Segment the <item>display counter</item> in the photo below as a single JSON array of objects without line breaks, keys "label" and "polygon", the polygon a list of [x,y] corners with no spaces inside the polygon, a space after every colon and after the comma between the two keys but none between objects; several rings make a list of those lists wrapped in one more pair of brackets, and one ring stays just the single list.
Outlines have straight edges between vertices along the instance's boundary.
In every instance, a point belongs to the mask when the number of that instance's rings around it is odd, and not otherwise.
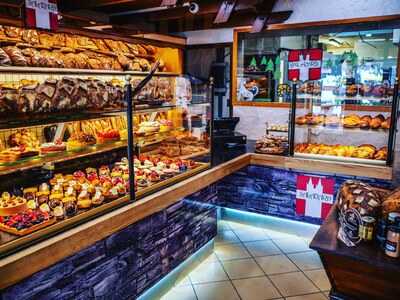
[{"label": "display counter", "polygon": [[360,245],[350,248],[346,246],[338,240],[337,236],[339,228],[338,217],[338,211],[335,204],[327,218],[314,237],[310,245],[311,249],[318,251],[331,283],[332,287],[330,294],[331,299],[363,299],[368,300],[379,299],[392,300],[397,299],[400,292],[398,284],[398,279],[400,275],[400,265],[399,260],[388,257],[376,244],[372,242]]},{"label": "display counter", "polygon": [[127,205],[114,211],[58,235],[0,260],[0,272],[9,276],[2,276],[0,280],[0,289],[16,283],[38,271],[44,269],[65,258],[84,249],[102,239],[144,218],[152,215],[187,196],[220,181],[222,182],[231,175],[248,167],[257,167],[280,168],[287,171],[293,169],[316,173],[329,172],[346,176],[361,176],[391,180],[392,168],[382,166],[360,165],[356,166],[344,163],[321,162],[267,155],[261,155],[248,153],[221,165],[191,177],[133,203]]}]

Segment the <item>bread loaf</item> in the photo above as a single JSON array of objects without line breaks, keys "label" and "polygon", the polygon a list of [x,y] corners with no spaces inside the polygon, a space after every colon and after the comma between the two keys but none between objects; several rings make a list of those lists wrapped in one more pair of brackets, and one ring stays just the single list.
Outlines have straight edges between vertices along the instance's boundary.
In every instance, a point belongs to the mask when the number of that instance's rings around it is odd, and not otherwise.
[{"label": "bread loaf", "polygon": [[9,66],[13,63],[12,62],[10,58],[6,52],[1,48],[0,49],[0,66]]},{"label": "bread loaf", "polygon": [[18,66],[28,66],[27,61],[20,49],[14,46],[7,46],[9,47],[4,47],[3,49],[11,59],[13,65]]},{"label": "bread loaf", "polygon": [[367,216],[365,215],[376,217],[380,214],[380,210],[382,203],[382,199],[379,193],[371,186],[362,182],[350,180],[347,180],[341,187],[338,196],[338,207],[340,211],[344,211],[351,208],[356,209],[363,216]]}]

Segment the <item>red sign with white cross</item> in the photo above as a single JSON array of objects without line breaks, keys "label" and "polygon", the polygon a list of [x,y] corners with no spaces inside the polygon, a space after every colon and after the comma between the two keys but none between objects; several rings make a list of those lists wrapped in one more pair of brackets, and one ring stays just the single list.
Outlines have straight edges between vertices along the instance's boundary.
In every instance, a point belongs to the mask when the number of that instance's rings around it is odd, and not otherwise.
[{"label": "red sign with white cross", "polygon": [[296,214],[306,216],[317,218],[325,219],[329,212],[329,211],[333,204],[334,200],[334,187],[335,183],[334,179],[330,178],[317,177],[315,176],[298,175],[297,178],[296,201]]},{"label": "red sign with white cross", "polygon": [[288,80],[293,81],[297,80],[301,81],[314,80],[319,80],[321,77],[321,69],[322,65],[323,49],[313,48],[315,49],[290,50],[288,56]]},{"label": "red sign with white cross", "polygon": [[33,28],[37,28],[48,29],[54,31],[58,28],[58,17],[57,0],[25,0],[25,10],[26,14],[25,19],[26,27]]}]

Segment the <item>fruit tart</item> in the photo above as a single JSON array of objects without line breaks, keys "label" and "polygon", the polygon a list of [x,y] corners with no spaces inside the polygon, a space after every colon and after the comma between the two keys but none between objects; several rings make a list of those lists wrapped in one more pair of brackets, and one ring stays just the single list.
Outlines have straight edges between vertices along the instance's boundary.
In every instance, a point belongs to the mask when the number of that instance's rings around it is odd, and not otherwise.
[{"label": "fruit tart", "polygon": [[51,217],[49,213],[38,210],[27,210],[11,216],[0,216],[0,229],[9,233],[20,236],[26,235],[52,224],[57,220]]},{"label": "fruit tart", "polygon": [[17,214],[22,212],[28,209],[27,202],[26,198],[12,196],[7,192],[3,192],[1,197],[0,200],[0,216],[8,216]]}]

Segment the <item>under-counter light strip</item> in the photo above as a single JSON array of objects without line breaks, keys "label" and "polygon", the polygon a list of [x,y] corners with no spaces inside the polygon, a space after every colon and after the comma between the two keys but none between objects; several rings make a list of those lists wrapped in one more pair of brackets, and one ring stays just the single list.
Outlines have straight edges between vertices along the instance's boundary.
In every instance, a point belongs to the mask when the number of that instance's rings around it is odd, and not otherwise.
[{"label": "under-counter light strip", "polygon": [[190,256],[184,261],[149,289],[136,299],[139,300],[150,300],[159,299],[165,293],[170,289],[177,283],[178,279],[182,278],[182,274],[188,273],[193,265],[203,260],[213,252],[214,246],[214,238],[206,244],[196,252]]}]

